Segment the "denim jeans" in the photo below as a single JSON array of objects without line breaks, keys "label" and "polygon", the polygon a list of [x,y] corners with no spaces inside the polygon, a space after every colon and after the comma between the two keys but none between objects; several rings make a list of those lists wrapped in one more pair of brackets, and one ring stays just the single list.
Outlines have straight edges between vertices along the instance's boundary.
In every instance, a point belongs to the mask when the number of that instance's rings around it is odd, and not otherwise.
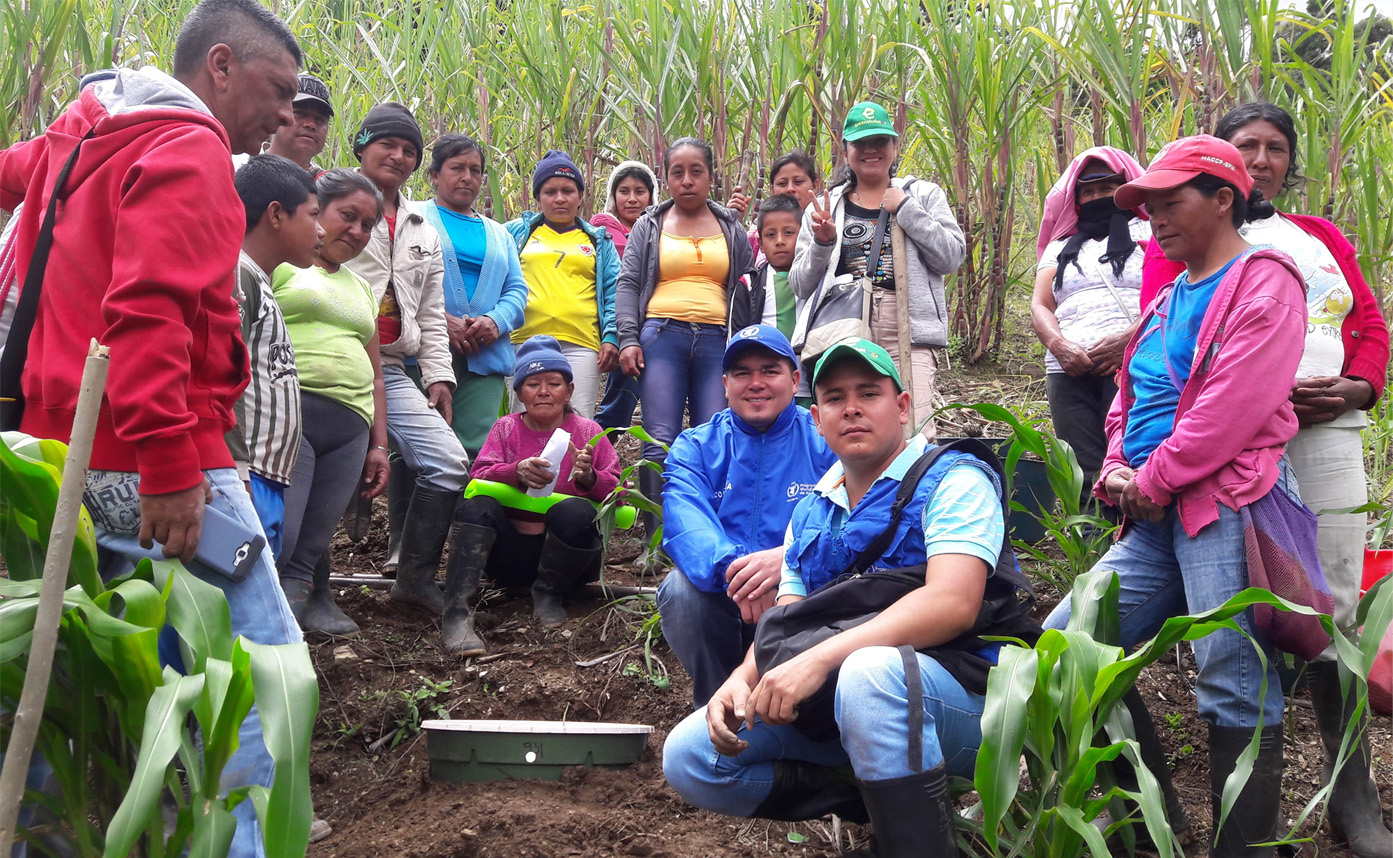
[{"label": "denim jeans", "polygon": [[674,569],[668,572],[658,587],[657,600],[663,636],[685,670],[693,680],[693,709],[702,709],[742,660],[753,641],[755,625],[743,622],[739,609],[724,590],[712,593],[698,589],[681,570]]},{"label": "denim jeans", "polygon": [[639,380],[626,375],[621,370],[615,369],[607,374],[605,392],[600,408],[595,417],[602,429],[625,429],[633,425],[633,416],[639,402]]},{"label": "denim jeans", "polygon": [[[644,369],[640,377],[644,429],[658,441],[670,445],[682,431],[684,414],[690,411],[690,426],[700,426],[727,405],[722,379],[721,363],[726,343],[726,332],[724,326],[649,318],[640,331],[640,344],[643,350]],[[644,443],[642,456],[649,461],[665,461],[665,453],[657,444]]]},{"label": "denim jeans", "polygon": [[[1130,521],[1122,537],[1094,567],[1118,572],[1121,645],[1126,651],[1156,635],[1166,620],[1189,613],[1194,614],[1215,608],[1249,586],[1243,525],[1240,514],[1220,503],[1219,518],[1191,539],[1181,524],[1175,503],[1170,506],[1161,522]],[[1263,726],[1279,725],[1283,711],[1282,687],[1269,641],[1254,631],[1251,607],[1233,619],[1261,645],[1268,662],[1265,672],[1251,642],[1233,630],[1223,629],[1192,642],[1198,668],[1196,686],[1199,714],[1209,724],[1224,727],[1256,728],[1260,715]],[[1063,599],[1043,624],[1048,629],[1064,629],[1071,614],[1071,597]],[[1297,498],[1296,483],[1284,458],[1281,478],[1272,491],[1284,490]],[[1265,696],[1259,698],[1259,689],[1265,675],[1267,683]]]},{"label": "denim jeans", "polygon": [[[186,564],[189,572],[224,591],[230,608],[232,633],[265,645],[301,642],[302,636],[279,586],[269,546],[247,576],[239,583],[198,562]],[[142,558],[162,559],[162,552],[158,545],[148,551],[139,545],[140,522],[137,474],[95,471],[89,474],[84,502],[93,518],[103,578],[108,580],[130,570]],[[264,743],[258,710],[254,707],[240,728],[240,746],[225,767],[221,783],[226,790],[249,784],[272,785],[274,764]],[[262,526],[235,468],[204,471],[212,489],[212,505],[260,533]],[[264,853],[259,824],[250,801],[244,801],[234,810],[237,826],[230,853],[231,858],[260,858]]]},{"label": "denim jeans", "polygon": [[401,366],[383,365],[382,370],[386,394],[388,435],[393,446],[412,470],[418,474],[417,481],[421,487],[446,492],[461,492],[468,481],[468,458],[458,438],[439,412],[429,406],[427,396]]},{"label": "denim jeans", "polygon": [[[771,792],[774,760],[799,760],[823,766],[851,765],[857,777],[870,782],[913,775],[908,758],[908,701],[903,660],[897,648],[869,647],[853,652],[841,666],[835,699],[835,711],[841,739],[814,743],[792,725],[772,726],[758,721],[753,729],[741,727],[738,735],[750,746],[734,757],[721,756],[710,742],[704,709],[692,713],[675,727],[664,744],[663,772],[669,783],[689,804],[732,816],[750,816]],[[981,741],[980,720],[986,698],[967,691],[932,657],[918,653],[924,719],[922,768],[926,770],[943,762],[949,775],[972,778]]]}]

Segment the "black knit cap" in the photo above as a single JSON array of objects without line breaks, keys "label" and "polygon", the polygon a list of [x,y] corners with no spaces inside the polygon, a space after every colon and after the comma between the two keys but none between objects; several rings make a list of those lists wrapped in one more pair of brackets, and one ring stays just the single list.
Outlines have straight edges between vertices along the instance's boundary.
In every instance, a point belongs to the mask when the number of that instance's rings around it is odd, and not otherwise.
[{"label": "black knit cap", "polygon": [[364,148],[375,140],[385,137],[397,137],[410,141],[416,148],[416,160],[412,171],[420,167],[424,146],[422,134],[419,126],[411,112],[406,106],[396,102],[385,102],[372,107],[363,120],[359,130],[354,139],[353,148],[354,155],[361,161],[361,154]]}]

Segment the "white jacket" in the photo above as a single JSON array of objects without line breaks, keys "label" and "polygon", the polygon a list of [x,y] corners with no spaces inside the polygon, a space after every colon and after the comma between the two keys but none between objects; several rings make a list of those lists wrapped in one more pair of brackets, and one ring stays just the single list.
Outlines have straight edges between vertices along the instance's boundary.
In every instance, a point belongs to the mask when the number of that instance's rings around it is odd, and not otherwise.
[{"label": "white jacket", "polygon": [[346,265],[370,284],[376,300],[381,302],[389,281],[393,282],[401,315],[401,334],[395,342],[381,346],[383,365],[403,365],[405,358],[416,356],[425,388],[440,381],[455,385],[447,328],[443,290],[444,268],[439,235],[415,206],[399,191],[397,197],[398,213],[395,228],[395,241],[390,241],[386,218],[379,220],[364,251]]}]

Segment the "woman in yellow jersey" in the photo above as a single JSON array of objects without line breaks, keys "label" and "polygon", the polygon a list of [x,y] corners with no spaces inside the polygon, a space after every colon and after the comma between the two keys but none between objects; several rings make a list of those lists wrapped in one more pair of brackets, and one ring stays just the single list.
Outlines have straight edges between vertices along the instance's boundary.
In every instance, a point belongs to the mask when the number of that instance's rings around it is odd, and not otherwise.
[{"label": "woman in yellow jersey", "polygon": [[534,169],[532,188],[539,212],[528,212],[504,225],[516,242],[529,293],[522,326],[510,333],[513,344],[520,345],[536,334],[555,337],[573,370],[575,391],[571,404],[583,416],[593,418],[598,400],[601,375],[619,366],[615,316],[615,286],[620,264],[615,246],[604,227],[594,227],[579,217],[585,183],[579,169],[564,151],[549,150]]},{"label": "woman in yellow jersey", "polygon": [[[753,266],[754,260],[748,237],[732,211],[710,200],[714,163],[713,151],[704,141],[688,137],[675,141],[665,155],[664,175],[671,199],[646,211],[631,229],[619,279],[616,309],[623,372],[640,380],[643,428],[658,441],[670,445],[682,429],[684,412],[689,412],[692,427],[703,423],[726,405],[722,381],[721,361],[727,339],[730,303],[726,298]],[[656,500],[662,486],[652,469],[642,469],[644,494]],[[644,457],[651,461],[664,461],[663,448],[655,443],[644,443]]]}]

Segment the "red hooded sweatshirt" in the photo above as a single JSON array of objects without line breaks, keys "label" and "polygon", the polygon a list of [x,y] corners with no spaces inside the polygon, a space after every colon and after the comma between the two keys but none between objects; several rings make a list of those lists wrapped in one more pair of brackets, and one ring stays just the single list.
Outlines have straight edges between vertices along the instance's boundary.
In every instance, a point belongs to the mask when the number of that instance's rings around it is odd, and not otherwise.
[{"label": "red hooded sweatshirt", "polygon": [[22,430],[36,436],[69,441],[84,362],[93,337],[112,351],[91,463],[94,469],[139,472],[141,494],[161,494],[189,489],[201,482],[203,469],[234,466],[223,435],[234,425],[233,407],[250,373],[232,286],[244,230],[244,209],[234,188],[229,142],[224,130],[191,91],[164,74],[147,69],[88,87],[42,136],[0,152],[0,208],[10,211],[24,201],[15,237],[17,278],[21,285],[55,181],[76,142],[92,129],[67,180],[68,199],[60,205],[40,303],[22,381],[26,402]]}]

